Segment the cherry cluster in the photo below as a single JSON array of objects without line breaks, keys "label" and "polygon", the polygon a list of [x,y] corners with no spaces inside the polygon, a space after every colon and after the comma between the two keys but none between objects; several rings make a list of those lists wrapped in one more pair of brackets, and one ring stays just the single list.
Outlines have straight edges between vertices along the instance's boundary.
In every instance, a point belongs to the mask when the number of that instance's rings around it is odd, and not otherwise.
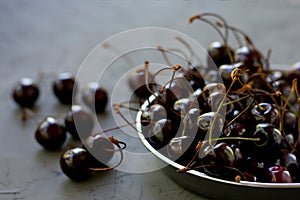
[{"label": "cherry cluster", "polygon": [[[131,77],[129,82],[138,97],[145,100],[146,107],[140,110],[141,116],[142,132],[150,143],[156,150],[185,167],[177,171],[182,173],[191,170],[198,170],[210,176],[231,181],[251,181],[273,183],[293,183],[300,182],[300,126],[299,121],[300,105],[300,80],[300,63],[293,64],[288,71],[270,69],[269,62],[270,50],[265,57],[255,46],[253,42],[247,34],[241,30],[228,24],[223,17],[213,13],[203,13],[190,17],[190,23],[198,20],[210,25],[220,34],[222,40],[214,42],[209,45],[206,66],[194,66],[189,60],[186,66],[177,65],[164,68],[154,73],[149,72],[150,63],[146,61],[144,68],[136,71]],[[171,79],[163,85],[156,84],[155,79],[160,72],[166,70],[171,71]],[[230,32],[235,37],[237,46],[233,48],[228,42]],[[170,49],[159,47],[160,51],[166,56]]]},{"label": "cherry cluster", "polygon": [[[121,151],[126,145],[111,136],[107,138],[101,133],[93,133],[95,121],[91,111],[101,115],[104,112],[108,102],[108,96],[106,90],[97,83],[91,82],[81,91],[80,90],[74,76],[70,73],[60,73],[52,83],[52,87],[53,93],[59,103],[70,107],[68,112],[64,115],[54,116],[47,116],[40,120],[38,116],[32,111],[40,95],[40,89],[39,85],[42,80],[36,81],[30,78],[23,78],[18,81],[13,88],[12,93],[13,100],[22,110],[22,119],[33,118],[37,125],[35,132],[35,138],[38,143],[47,150],[53,151],[60,150],[65,143],[69,134],[71,139],[78,142],[79,146],[73,147],[62,153],[60,160],[60,165],[63,172],[66,176],[75,181],[81,181],[85,180],[95,171],[104,171],[112,169],[117,166],[110,167],[106,164],[111,160],[116,151]],[[79,104],[72,104],[75,97],[80,93],[83,102],[89,111]]]}]

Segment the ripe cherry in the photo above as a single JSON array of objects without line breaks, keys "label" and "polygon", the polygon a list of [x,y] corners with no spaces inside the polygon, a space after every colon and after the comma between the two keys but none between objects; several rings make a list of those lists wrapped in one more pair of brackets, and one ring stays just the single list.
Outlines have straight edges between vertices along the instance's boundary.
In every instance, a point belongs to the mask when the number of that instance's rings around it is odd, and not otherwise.
[{"label": "ripe cherry", "polygon": [[17,82],[13,89],[12,94],[14,101],[21,107],[26,107],[28,108],[33,107],[38,98],[40,93],[39,88],[35,82],[32,79],[28,78],[23,78]]},{"label": "ripe cherry", "polygon": [[88,170],[89,165],[90,155],[85,149],[81,148],[76,148],[68,150],[60,156],[60,166],[64,174],[72,180],[75,181],[83,181],[89,178],[92,172],[91,170]]},{"label": "ripe cherry", "polygon": [[45,149],[52,150],[57,150],[61,148],[61,147],[64,143],[66,139],[66,128],[58,122],[55,118],[51,117],[46,117],[38,126],[35,132],[35,137],[38,143],[44,147]]},{"label": "ripe cherry", "polygon": [[105,110],[106,106],[108,102],[108,96],[106,91],[104,88],[100,87],[98,83],[94,82],[90,83],[89,83],[83,92],[82,97],[83,102],[93,111],[94,111],[98,114],[103,113]]},{"label": "ripe cherry", "polygon": [[90,164],[94,167],[102,167],[107,166],[106,163],[108,163],[111,159],[113,157],[114,151],[114,147],[113,143],[106,138],[107,137],[102,137],[98,135],[99,136],[91,136],[84,141],[83,148],[85,148],[88,152],[89,153],[91,158],[90,160]]},{"label": "ripe cherry", "polygon": [[84,110],[81,106],[77,105],[73,105],[64,120],[67,131],[71,134],[73,138],[77,140],[81,138],[84,139],[90,136],[92,131],[94,127],[94,122],[93,118],[90,113]]},{"label": "ripe cherry", "polygon": [[233,50],[229,47],[225,45],[218,41],[214,41],[216,42],[211,43],[208,48],[208,56],[207,60],[208,66],[212,66],[211,67],[215,66],[219,68],[222,65],[227,64],[231,64],[234,53],[233,55]]},{"label": "ripe cherry", "polygon": [[259,138],[259,141],[254,142],[253,155],[259,162],[264,162],[266,166],[274,165],[277,160],[280,156],[281,152],[281,145],[282,137],[281,133],[274,125],[266,123],[262,123],[264,124],[259,124],[256,126],[256,130],[253,134],[253,138]]},{"label": "ripe cherry", "polygon": [[[129,85],[134,92],[135,95],[141,98],[148,98],[151,94],[151,93],[148,89],[149,86],[149,89],[153,91],[156,84],[153,80],[151,83],[147,83],[146,82],[146,70],[143,68],[140,69],[135,70],[130,74],[129,79]],[[150,81],[152,78],[152,76],[149,72],[148,74],[148,80]],[[147,84],[148,84],[148,88],[147,85]]]},{"label": "ripe cherry", "polygon": [[255,105],[251,111],[252,114],[258,123],[269,123],[274,125],[278,125],[280,120],[280,115],[279,110],[275,105],[268,103],[260,103],[257,105]]},{"label": "ripe cherry", "polygon": [[277,183],[292,183],[292,178],[289,172],[285,167],[279,166],[273,166],[269,168],[270,173],[271,171],[272,177],[272,182]]},{"label": "ripe cherry", "polygon": [[72,75],[72,74],[65,72],[67,73],[61,73],[59,74],[57,79],[53,82],[53,91],[58,100],[63,104],[71,104],[73,99],[73,96],[75,96],[77,92],[77,84],[75,83],[75,79]]}]

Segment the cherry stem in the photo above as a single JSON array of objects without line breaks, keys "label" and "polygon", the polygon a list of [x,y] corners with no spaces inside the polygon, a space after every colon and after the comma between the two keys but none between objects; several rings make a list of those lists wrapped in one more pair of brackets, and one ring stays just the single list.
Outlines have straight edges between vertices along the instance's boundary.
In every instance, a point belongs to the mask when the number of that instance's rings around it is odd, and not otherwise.
[{"label": "cherry stem", "polygon": [[235,117],[229,122],[226,124],[225,129],[227,128],[241,116],[250,108],[251,108],[254,103],[254,101],[252,101],[246,108]]},{"label": "cherry stem", "polygon": [[190,61],[194,61],[193,60],[194,57],[199,63],[199,64],[201,63],[201,59],[197,56],[196,55],[194,51],[188,42],[186,41],[182,38],[178,36],[176,36],[175,39],[177,40],[187,48],[190,53]]},{"label": "cherry stem", "polygon": [[210,125],[209,134],[209,146],[213,145],[212,144],[213,139],[212,136],[213,127],[215,127],[215,124],[217,120],[218,116],[223,104],[227,98],[227,96],[231,90],[234,84],[238,79],[239,81],[239,73],[240,69],[236,68],[232,71],[231,75],[232,79],[232,81],[228,89],[227,89],[226,93],[222,99],[215,113],[215,115],[212,121],[212,124]]},{"label": "cherry stem", "polygon": [[41,123],[39,122],[39,118],[37,116],[33,111],[28,108],[24,108],[22,111],[21,116],[22,121],[26,121],[28,118],[33,119],[33,121],[37,124]]},{"label": "cherry stem", "polygon": [[133,124],[129,122],[127,118],[123,115],[120,109],[121,108],[116,105],[113,106],[113,107],[116,113],[129,125],[135,130],[137,131],[136,127],[134,126],[133,125]]},{"label": "cherry stem", "polygon": [[166,51],[171,51],[169,50],[168,50],[160,46],[158,46],[157,49],[162,53],[163,57],[167,64],[167,65],[171,66],[172,64],[169,59],[167,55],[166,56]]},{"label": "cherry stem", "polygon": [[[124,53],[122,52],[114,46],[113,46],[110,44],[106,42],[102,44],[102,48],[103,47],[110,50],[114,53],[119,56],[120,55],[124,55]],[[123,60],[130,66],[133,67],[134,65],[132,60],[128,57],[126,57],[122,56]]]},{"label": "cherry stem", "polygon": [[207,16],[212,16],[217,18],[223,22],[223,24],[227,24],[226,20],[222,17],[218,15],[213,13],[210,13],[206,12],[208,13],[204,13],[197,15],[195,15],[191,17],[190,16],[189,23],[191,23],[196,19],[197,19],[201,20],[210,25],[216,30],[221,37],[225,46],[227,46],[228,34],[228,29],[225,29],[224,36],[223,34],[220,30],[215,24],[208,20],[202,17]]}]

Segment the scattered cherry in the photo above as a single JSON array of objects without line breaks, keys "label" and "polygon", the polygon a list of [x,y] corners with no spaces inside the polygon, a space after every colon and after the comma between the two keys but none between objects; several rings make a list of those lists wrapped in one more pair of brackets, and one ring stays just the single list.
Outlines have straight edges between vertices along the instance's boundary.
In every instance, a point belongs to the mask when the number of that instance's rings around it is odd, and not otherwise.
[{"label": "scattered cherry", "polygon": [[38,143],[44,147],[45,149],[52,150],[57,150],[61,148],[61,147],[64,143],[66,139],[66,128],[58,122],[55,118],[51,117],[46,117],[38,126],[35,132],[35,137]]},{"label": "scattered cherry", "polygon": [[71,104],[73,99],[73,96],[74,98],[76,94],[78,89],[77,86],[77,82],[76,84],[75,79],[72,75],[72,74],[66,72],[64,73],[60,73],[57,78],[53,83],[53,91],[58,100],[63,104]]},{"label": "scattered cherry", "polygon": [[38,98],[40,93],[38,85],[32,79],[28,78],[23,78],[17,82],[13,89],[12,94],[14,101],[21,107],[25,107],[29,108],[33,107],[36,102]]},{"label": "scattered cherry", "polygon": [[83,181],[89,178],[92,172],[92,171],[88,169],[89,165],[90,154],[85,149],[77,147],[77,148],[67,150],[66,152],[61,155],[60,160],[60,166],[65,175],[74,181]]},{"label": "scattered cherry", "polygon": [[77,140],[81,138],[84,139],[90,136],[93,130],[94,126],[94,120],[90,113],[84,110],[81,106],[77,105],[73,105],[68,113],[65,118],[64,123],[65,121],[65,126],[67,130],[72,136],[73,138]]},{"label": "scattered cherry", "polygon": [[82,93],[82,99],[85,104],[93,111],[94,111],[98,114],[103,113],[105,110],[106,106],[108,102],[108,96],[106,91],[104,88],[100,87],[98,83],[94,82],[93,83],[89,83]]}]

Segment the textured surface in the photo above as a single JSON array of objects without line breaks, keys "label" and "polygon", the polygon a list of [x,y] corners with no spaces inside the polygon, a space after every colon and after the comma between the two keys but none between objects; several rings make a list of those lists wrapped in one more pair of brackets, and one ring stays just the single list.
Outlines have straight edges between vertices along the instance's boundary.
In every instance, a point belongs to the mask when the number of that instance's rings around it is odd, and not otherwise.
[{"label": "textured surface", "polygon": [[[147,1],[131,0],[91,0],[87,1],[73,0],[54,0],[50,1],[28,0],[21,1],[15,0],[0,0],[0,94],[0,112],[1,118],[0,125],[1,129],[0,136],[0,193],[0,199],[102,199],[120,200],[151,199],[187,199],[191,200],[204,198],[192,193],[176,184],[160,171],[143,174],[137,174],[113,171],[95,176],[86,183],[74,183],[68,180],[60,171],[58,161],[61,152],[46,152],[34,140],[33,134],[36,125],[30,121],[23,123],[19,120],[19,110],[10,97],[11,88],[15,81],[22,77],[36,77],[39,71],[48,72],[55,72],[70,71],[75,74],[85,57],[97,44],[114,34],[133,28],[151,26],[169,28],[185,33],[198,41],[205,47],[218,37],[209,26],[201,24],[190,25],[186,22],[190,16],[197,13],[209,11],[221,14],[232,24],[236,25],[251,35],[257,46],[264,52],[272,48],[271,63],[282,64],[291,64],[299,59],[300,33],[299,17],[300,1],[296,0],[281,1],[281,0],[254,1],[240,0],[176,0],[151,0]],[[49,78],[41,84],[42,94],[38,102],[37,112],[41,114],[54,114],[65,113],[67,108],[59,105],[51,93]],[[111,115],[101,117],[103,127],[108,128],[112,126]],[[106,57],[102,59],[112,59]]]}]

